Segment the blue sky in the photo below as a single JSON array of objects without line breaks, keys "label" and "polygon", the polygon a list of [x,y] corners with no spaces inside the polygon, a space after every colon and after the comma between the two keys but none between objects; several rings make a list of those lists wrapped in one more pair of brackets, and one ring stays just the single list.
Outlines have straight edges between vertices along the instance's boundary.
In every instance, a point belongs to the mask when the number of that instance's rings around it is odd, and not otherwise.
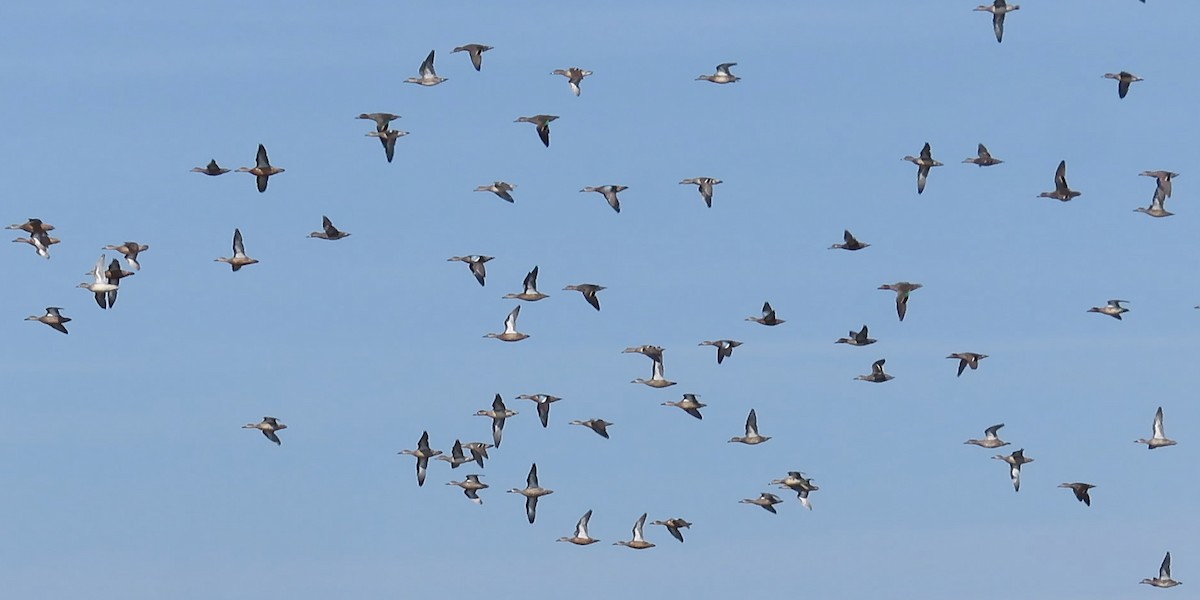
[{"label": "blue sky", "polygon": [[[1192,503],[1199,414],[1188,388],[1195,312],[1192,110],[1200,85],[1188,60],[1200,7],[1178,1],[1031,3],[1009,16],[1003,45],[971,2],[726,3],[669,1],[552,7],[536,1],[474,6],[430,2],[308,6],[214,2],[184,10],[127,2],[16,6],[6,11],[4,90],[5,224],[36,216],[57,226],[51,261],[11,244],[0,364],[11,388],[1,416],[0,587],[16,598],[246,598],[413,597],[424,593],[573,594],[577,597],[794,592],[798,583],[815,598],[919,594],[923,599],[1135,596],[1169,549],[1182,582],[1200,561]],[[518,412],[485,470],[482,508],[443,483],[477,470],[434,462],[425,487],[416,487],[411,457],[397,455],[428,429],[434,448],[489,436],[489,419],[470,416],[498,393]],[[104,245],[128,240],[151,245],[113,310],[101,311],[79,284]],[[788,492],[777,516],[743,504],[789,470],[806,471],[820,487],[809,513]],[[1015,495],[995,452],[961,444],[1001,421],[1002,437],[1033,458]],[[520,344],[481,339],[500,327],[526,272],[539,264],[545,301],[522,306]],[[187,171],[214,158],[229,169],[252,164],[259,142],[285,171],[260,195],[245,173],[210,178]],[[642,512],[695,522],[682,545],[649,525],[650,551],[614,548]],[[1133,213],[1154,191],[1148,168],[1181,172],[1166,220]],[[403,114],[394,164],[355,115],[376,110]],[[645,342],[666,347],[666,376],[680,384],[662,391],[627,383],[650,374],[650,360],[619,351]],[[549,489],[531,526],[510,487],[521,487],[532,461]],[[1177,446],[1151,452],[1131,441],[1147,435],[1157,405]],[[235,273],[212,259],[227,255],[235,226],[258,263]],[[69,337],[20,319],[53,304],[73,319]],[[926,141],[941,162],[918,197],[910,162]],[[429,89],[404,83],[432,48],[445,83]],[[1076,201],[1037,199],[1064,158]],[[902,324],[882,283],[921,281]],[[280,448],[241,426],[266,414],[288,424]],[[555,544],[589,508],[596,546]],[[768,444],[727,445],[753,407]],[[703,422],[659,404],[688,391],[708,404]],[[544,430],[520,393],[561,395]],[[482,289],[452,255],[495,255]],[[549,150],[518,116],[556,113]],[[581,187],[626,184],[620,215]],[[981,368],[955,379],[949,352],[989,353]],[[767,299],[788,322],[772,329],[743,321]],[[337,242],[307,239],[325,214],[353,237]],[[1131,301],[1124,322],[1084,312],[1112,297]],[[1005,164],[983,169],[959,163],[982,141]],[[711,210],[682,178],[721,177]],[[1103,73],[1121,70],[1144,77],[1122,101]],[[866,322],[879,343],[864,349],[832,344]],[[492,45],[478,74],[453,47],[471,42]],[[500,178],[516,184],[514,205],[472,189]],[[725,61],[743,81],[723,86],[693,80]],[[1090,509],[1055,485],[1068,480],[1097,484]],[[896,380],[880,385],[852,380],[881,357]],[[599,314],[564,284],[605,284]],[[826,250],[847,227],[872,247],[857,253]],[[590,417],[613,421],[610,441],[566,422]],[[702,339],[744,341],[721,367]],[[592,69],[576,98],[554,68]]]}]

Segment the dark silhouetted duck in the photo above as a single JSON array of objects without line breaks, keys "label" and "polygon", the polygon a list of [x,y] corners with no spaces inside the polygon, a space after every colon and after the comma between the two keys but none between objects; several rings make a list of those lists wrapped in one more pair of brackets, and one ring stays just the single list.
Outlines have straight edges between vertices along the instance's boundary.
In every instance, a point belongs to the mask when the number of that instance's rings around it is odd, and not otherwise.
[{"label": "dark silhouetted duck", "polygon": [[213,158],[205,167],[195,167],[191,169],[191,172],[203,173],[209,176],[218,176],[230,172],[231,169],[221,168]]}]

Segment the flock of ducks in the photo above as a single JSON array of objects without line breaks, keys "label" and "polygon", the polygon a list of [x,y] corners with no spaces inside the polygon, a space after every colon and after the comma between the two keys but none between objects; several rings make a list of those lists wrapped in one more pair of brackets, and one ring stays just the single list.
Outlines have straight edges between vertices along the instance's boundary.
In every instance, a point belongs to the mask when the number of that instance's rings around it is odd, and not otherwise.
[{"label": "flock of ducks", "polygon": [[[491,419],[491,443],[455,440],[449,455],[431,447],[429,431],[422,432],[415,449],[404,449],[398,453],[414,457],[418,487],[426,482],[430,459],[447,462],[452,470],[473,463],[482,469],[490,456],[488,450],[501,448],[506,420],[518,416],[497,393],[490,407],[473,414]],[[121,254],[132,271],[123,270],[117,260],[101,255],[88,273],[92,279],[78,285],[92,293],[100,309],[114,308],[122,279],[140,272],[139,256],[151,246],[128,241],[102,247]],[[28,234],[12,241],[32,245],[39,256],[49,259],[51,246],[61,241],[49,235],[54,226],[35,218],[7,227]],[[378,112],[360,114],[357,118],[375,122],[375,130],[365,135],[380,139],[388,163],[393,161],[396,141],[408,133],[389,128],[400,115]],[[651,359],[650,379],[635,378],[631,382],[658,389],[677,385],[665,377],[663,347],[653,345],[628,347],[622,352],[641,354]],[[1177,173],[1161,170],[1140,173],[1157,181],[1151,206],[1134,210],[1159,218],[1172,215],[1164,209]],[[506,490],[524,497],[526,519],[534,524],[539,500],[555,492],[540,485],[537,463],[530,466],[524,487]],[[796,493],[800,504],[811,511],[810,494],[820,489],[802,471],[788,471],[787,476],[768,483]],[[270,178],[286,171],[270,163],[265,146],[258,145],[255,166],[236,169],[254,175],[258,192],[265,193]],[[918,155],[902,157],[917,166],[917,194],[924,192],[931,169],[945,165],[934,159],[930,144],[925,142]],[[903,281],[879,285],[878,289],[894,292],[897,318],[903,323],[912,293],[924,287],[919,283]],[[247,254],[240,229],[233,230],[232,256],[215,258],[235,271],[260,262]],[[470,502],[483,505],[482,492],[490,487],[478,472],[444,484],[460,488]],[[1022,466],[1035,462],[1021,449],[991,457],[1007,464],[1014,491],[1020,491]],[[526,274],[519,292],[505,294],[504,298],[533,303],[550,297],[538,290],[538,266]],[[757,412],[751,407],[744,423],[744,435],[731,437],[728,442],[756,446],[773,439],[760,433]],[[429,88],[449,80],[435,71],[435,51],[431,50],[418,69],[418,75],[404,81]],[[1006,15],[1021,7],[999,0],[974,10],[992,13],[995,39],[1002,43]],[[1054,173],[1054,190],[1038,196],[1066,202],[1082,195],[1067,184],[1065,159]],[[508,313],[501,333],[488,333],[482,337],[517,343],[531,337],[518,331],[519,304]],[[599,542],[588,530],[593,511],[589,509],[578,519],[572,535],[556,539],[584,547]],[[486,286],[486,264],[495,257],[472,254],[449,257],[447,262],[464,262],[479,285]],[[642,550],[657,546],[645,538],[646,512],[634,522],[631,539],[614,541],[613,545]],[[60,307],[46,307],[44,314],[27,317],[66,335],[71,318],[63,315]],[[1164,434],[1162,407],[1154,415],[1151,438],[1135,440],[1153,450],[1177,444]],[[551,407],[562,398],[547,394],[518,395],[517,399],[533,401],[542,427],[548,427]],[[694,393],[683,393],[681,399],[661,402],[700,421],[704,405]],[[596,311],[602,310],[599,293],[607,288],[591,282],[563,286],[562,291],[576,291]],[[242,426],[260,431],[274,445],[282,445],[279,433],[288,426],[268,415],[259,422]],[[516,118],[516,122],[534,124],[541,144],[550,147],[550,123],[560,117],[541,114]],[[976,352],[953,352],[945,358],[957,360],[956,378],[969,369],[975,371],[989,355]],[[621,213],[619,193],[629,188],[624,185],[587,186],[578,191],[600,193],[614,212]],[[967,440],[963,443],[994,450],[1011,444],[998,436],[1003,423],[985,428],[983,438]],[[706,206],[712,208],[714,186],[723,182],[710,176],[680,180],[680,185],[695,185]],[[1182,583],[1171,578],[1171,554],[1167,552],[1156,578],[1142,579],[1141,583],[1167,589]],[[742,341],[722,339],[701,341],[698,345],[714,347],[718,366],[731,357]],[[736,83],[741,79],[730,71],[736,62],[718,64],[713,74],[701,74],[695,79],[718,84]],[[766,490],[756,497],[739,500],[776,515],[783,498]],[[861,348],[875,343],[866,324],[833,342]],[[652,521],[681,543],[691,523],[680,517]],[[769,302],[764,302],[760,313],[744,320],[769,327],[786,324]],[[853,379],[874,383],[887,383],[895,378],[885,371],[886,358],[873,361],[869,372]],[[583,80],[593,72],[572,67],[551,72],[566,78],[573,94],[579,97]],[[481,43],[454,47],[453,53],[466,52],[475,71],[481,71],[483,54],[494,48]],[[607,439],[613,423],[598,417],[568,421]],[[335,241],[350,237],[323,215],[321,229],[308,234],[312,238]],[[1057,487],[1069,489],[1080,503],[1091,507],[1093,483],[1065,482]],[[514,184],[497,181],[474,189],[478,192],[489,192],[512,204]],[[961,161],[985,168],[1002,164],[981,142],[975,155]],[[1118,97],[1125,98],[1132,83],[1143,80],[1130,72],[1105,73],[1104,77],[1118,81]],[[1121,320],[1127,301],[1114,299],[1088,310]],[[829,248],[858,252],[871,246],[845,229],[841,241]],[[231,172],[213,160],[191,170],[212,177]]]}]

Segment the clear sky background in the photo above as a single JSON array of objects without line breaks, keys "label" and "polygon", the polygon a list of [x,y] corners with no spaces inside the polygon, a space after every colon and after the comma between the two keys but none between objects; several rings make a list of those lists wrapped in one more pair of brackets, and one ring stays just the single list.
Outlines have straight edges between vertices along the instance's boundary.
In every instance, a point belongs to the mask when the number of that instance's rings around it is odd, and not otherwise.
[{"label": "clear sky background", "polygon": [[[1178,580],[1200,580],[1195,504],[1200,415],[1192,389],[1198,313],[1194,143],[1198,4],[1167,0],[1031,2],[1009,17],[1003,45],[971,2],[725,3],[669,0],[651,3],[229,3],[165,6],[120,1],[8,6],[0,39],[4,224],[36,216],[58,227],[49,262],[21,243],[9,246],[0,363],[9,390],[0,410],[0,589],[12,599],[409,598],[425,594],[609,597],[796,593],[817,597],[1127,598],[1169,593],[1138,585],[1171,550]],[[398,455],[428,429],[434,448],[490,436],[489,419],[471,416],[498,393],[517,411],[485,470],[482,508],[445,483],[477,470],[433,461],[425,487],[416,487],[412,457]],[[151,245],[113,310],[101,311],[79,284],[104,247],[128,239]],[[789,470],[806,471],[820,487],[809,513],[785,490],[778,516],[744,504]],[[532,338],[512,345],[481,337],[500,330],[526,272],[539,264],[546,301],[524,304],[518,327]],[[1002,436],[1033,458],[1017,494],[995,452],[961,444],[1001,421]],[[649,551],[613,547],[641,513],[694,521],[683,545],[648,525]],[[260,142],[283,172],[262,195],[246,173],[210,178],[187,171],[214,158],[229,169],[252,164]],[[1145,169],[1180,171],[1166,220],[1132,213],[1154,193]],[[403,114],[394,164],[355,114],[378,110]],[[666,376],[680,384],[662,391],[628,383],[650,374],[650,360],[620,350],[643,343],[666,347]],[[534,460],[549,495],[530,526],[516,494]],[[1131,441],[1148,435],[1157,405],[1177,446],[1150,452]],[[941,162],[918,197],[910,162],[926,141]],[[235,273],[212,259],[228,255],[235,226],[258,263]],[[53,304],[73,318],[69,337],[22,318]],[[445,83],[430,89],[404,83],[432,48]],[[280,448],[241,426],[266,414],[288,424]],[[920,281],[902,324],[882,283]],[[1064,158],[1076,201],[1040,199]],[[687,391],[709,404],[702,422],[661,404]],[[767,444],[728,444],[753,406]],[[555,544],[591,508],[593,547]],[[561,395],[544,430],[520,393]],[[448,256],[491,254],[486,288]],[[549,150],[518,116],[556,113]],[[580,187],[625,184],[620,215]],[[949,352],[989,353],[981,368],[956,379]],[[680,178],[721,177],[711,210]],[[772,329],[743,321],[767,299],[788,323]],[[353,237],[337,242],[307,239],[325,214]],[[733,86],[694,80],[721,62],[739,62]],[[959,163],[982,141],[1005,164],[984,169]],[[1131,301],[1124,322],[1085,312],[1112,297]],[[832,342],[866,322],[879,343],[858,349]],[[896,379],[881,386],[852,379],[880,357]],[[1105,73],[1124,69],[1144,77],[1122,101]],[[517,184],[515,205],[472,189],[498,179]],[[599,314],[564,284],[605,284]],[[847,227],[872,247],[857,253],[826,250]],[[1072,480],[1096,484],[1090,509],[1055,485]],[[702,339],[744,341],[721,367]],[[554,68],[592,69],[576,98]],[[595,417],[614,422],[609,441],[567,421]],[[455,45],[492,44],[479,74]]]}]

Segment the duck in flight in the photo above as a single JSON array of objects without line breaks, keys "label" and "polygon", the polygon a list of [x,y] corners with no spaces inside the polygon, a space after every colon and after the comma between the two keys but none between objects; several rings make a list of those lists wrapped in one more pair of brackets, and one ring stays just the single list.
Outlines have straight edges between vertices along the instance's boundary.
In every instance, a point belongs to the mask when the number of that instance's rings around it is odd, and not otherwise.
[{"label": "duck in flight", "polygon": [[486,274],[485,263],[493,259],[494,257],[482,255],[467,255],[465,256],[455,256],[447,259],[448,262],[457,261],[466,263],[479,284],[484,287]]},{"label": "duck in flight", "polygon": [[722,183],[722,180],[709,177],[699,177],[686,179],[679,182],[681,185],[686,184],[693,184],[698,186],[699,192],[708,208],[712,208],[713,186]]},{"label": "duck in flight", "polygon": [[475,187],[475,192],[491,192],[509,203],[516,203],[510,192],[517,186],[503,181],[496,181],[489,185]]},{"label": "duck in flight", "polygon": [[492,338],[507,342],[515,342],[523,340],[530,336],[527,334],[521,333],[516,330],[517,319],[520,311],[520,305],[517,305],[509,314],[506,318],[504,324],[504,331],[501,333],[489,333],[484,336],[486,338]]},{"label": "duck in flight", "polygon": [[1137,76],[1131,73],[1125,71],[1121,71],[1117,73],[1107,73],[1103,75],[1104,78],[1117,80],[1118,84],[1118,95],[1121,99],[1125,98],[1129,90],[1131,83],[1143,81],[1143,78]]},{"label": "duck in flight", "polygon": [[834,244],[828,249],[842,249],[850,251],[855,251],[863,249],[870,246],[871,244],[862,242],[857,239],[848,230],[844,230],[843,243],[838,244]]},{"label": "duck in flight", "polygon": [[679,401],[668,401],[661,404],[664,406],[670,406],[679,408],[696,419],[700,420],[704,419],[699,410],[707,405],[698,401],[698,396],[695,394],[688,393],[683,395],[683,398]]},{"label": "duck in flight", "polygon": [[539,268],[536,265],[526,276],[523,282],[523,292],[506,294],[503,298],[508,299],[515,299],[529,301],[537,301],[550,296],[540,293],[537,289],[537,280]]},{"label": "duck in flight", "polygon": [[500,394],[495,394],[491,410],[479,410],[473,416],[485,416],[493,419],[492,430],[494,447],[499,448],[501,441],[504,425],[507,418],[517,415],[519,412],[508,409],[504,403]]},{"label": "duck in flight", "polygon": [[732,437],[728,443],[741,443],[749,445],[757,445],[765,442],[772,438],[769,436],[763,436],[759,434],[756,413],[755,409],[750,409],[745,425],[745,437]]},{"label": "duck in flight", "polygon": [[551,115],[540,114],[530,117],[519,117],[513,122],[525,122],[535,124],[537,133],[545,147],[550,147],[550,123],[559,118],[557,115]]},{"label": "duck in flight", "polygon": [[899,321],[903,321],[906,314],[909,297],[912,292],[923,287],[921,283],[899,282],[892,284],[883,284],[876,289],[894,291],[896,294],[896,309]]},{"label": "duck in flight", "polygon": [[40,316],[35,315],[27,317],[25,320],[39,321],[64,334],[68,334],[65,324],[71,321],[71,318],[61,315],[61,307],[47,307],[44,315]]},{"label": "duck in flight", "polygon": [[1129,309],[1122,307],[1120,303],[1128,303],[1127,300],[1112,299],[1107,301],[1106,305],[1102,307],[1090,307],[1087,312],[1093,312],[1107,315],[1119,320],[1123,320],[1121,315],[1129,311]]},{"label": "duck in flight", "polygon": [[1166,438],[1164,431],[1163,420],[1163,410],[1161,406],[1156,411],[1153,422],[1153,431],[1151,439],[1140,439],[1135,441],[1135,443],[1146,444],[1148,449],[1152,450],[1158,448],[1176,445],[1176,441]]},{"label": "duck in flight", "polygon": [[200,167],[195,167],[190,170],[193,172],[202,173],[209,176],[218,176],[230,172],[230,169],[220,167],[215,159],[212,159],[206,166]]},{"label": "duck in flight", "polygon": [[473,43],[455,47],[451,53],[463,52],[467,52],[474,68],[477,72],[481,71],[482,61],[482,54],[487,51],[493,49],[493,47],[480,44]]},{"label": "duck in flight", "polygon": [[707,345],[716,347],[717,357],[717,364],[721,364],[725,358],[731,356],[734,349],[742,344],[742,342],[733,340],[722,339],[713,341],[704,341],[698,344],[701,346]]},{"label": "duck in flight", "polygon": [[1159,573],[1156,578],[1146,578],[1139,582],[1141,584],[1148,584],[1160,588],[1170,588],[1181,584],[1182,582],[1172,579],[1171,574],[1171,553],[1167,552],[1160,566]]},{"label": "duck in flight", "polygon": [[993,5],[982,5],[975,8],[974,11],[983,11],[993,13],[993,27],[995,36],[998,43],[1002,42],[1004,31],[1004,25],[1006,14],[1020,9],[1020,5],[1008,5],[1005,0],[994,0]]},{"label": "duck in flight", "polygon": [[1007,455],[994,455],[993,459],[1001,460],[1007,463],[1010,467],[1010,477],[1015,491],[1019,492],[1021,467],[1023,465],[1034,461],[1034,459],[1025,457],[1022,448]]},{"label": "duck in flight", "polygon": [[588,525],[593,511],[589,509],[578,521],[575,530],[574,535],[569,537],[561,537],[555,541],[562,542],[568,542],[577,545],[583,546],[598,542],[599,540],[590,536],[588,530]]},{"label": "duck in flight", "polygon": [[578,291],[582,294],[584,298],[595,310],[600,311],[600,304],[597,296],[597,292],[607,289],[603,286],[588,283],[585,284],[569,285],[563,288],[564,291]]},{"label": "duck in flight", "polygon": [[1055,190],[1052,192],[1041,192],[1038,197],[1043,197],[1056,199],[1062,202],[1066,202],[1081,195],[1081,192],[1070,189],[1066,179],[1066,165],[1065,160],[1062,160],[1056,170],[1054,179],[1055,183]]},{"label": "duck in flight", "polygon": [[992,449],[1004,446],[1009,445],[1009,442],[1002,441],[998,436],[998,430],[1004,427],[1004,423],[989,426],[985,431],[985,437],[982,439],[969,439],[963,443],[975,445],[985,448]]},{"label": "duck in flight", "polygon": [[596,187],[589,186],[580,190],[581,193],[586,192],[596,192],[602,194],[607,202],[614,211],[620,214],[620,202],[617,194],[622,191],[629,188],[628,186],[618,185],[605,185]]},{"label": "duck in flight", "polygon": [[412,83],[427,87],[434,86],[449,79],[440,77],[436,74],[434,66],[435,54],[435,49],[431,51],[421,64],[419,68],[419,76],[407,78],[404,82]]},{"label": "duck in flight", "polygon": [[730,68],[739,64],[735,62],[723,63],[716,66],[716,73],[712,75],[703,74],[697,77],[696,80],[703,80],[719,84],[725,84],[737,82],[741,79],[731,73]]},{"label": "duck in flight", "polygon": [[423,486],[426,476],[429,459],[442,454],[442,451],[431,449],[429,442],[429,435],[427,431],[424,431],[418,442],[418,448],[415,450],[406,449],[399,452],[399,454],[410,455],[416,457],[416,468],[418,485]]},{"label": "duck in flight", "polygon": [[243,426],[243,428],[255,429],[260,430],[266,438],[277,445],[281,445],[281,441],[277,434],[278,431],[288,428],[285,424],[279,423],[276,417],[265,416],[261,422],[257,423],[250,423]]},{"label": "duck in flight", "polygon": [[959,363],[957,371],[957,376],[961,376],[965,369],[969,367],[973,370],[977,370],[980,361],[988,357],[988,355],[971,352],[964,352],[960,353],[954,353],[945,358],[952,359],[958,359]]},{"label": "duck in flight", "polygon": [[256,164],[255,168],[241,167],[236,172],[245,172],[250,173],[256,176],[256,182],[258,191],[262,193],[266,191],[269,177],[284,172],[285,169],[272,166],[269,161],[266,149],[263,144],[259,144],[256,156]]},{"label": "duck in flight", "polygon": [[895,378],[883,370],[887,359],[879,359],[872,364],[870,374],[856,376],[854,380],[860,380],[878,383],[885,382]]},{"label": "duck in flight", "polygon": [[752,316],[745,319],[747,321],[751,321],[768,326],[775,326],[786,322],[785,320],[777,319],[775,311],[768,302],[764,302],[762,309],[761,317],[756,317]]},{"label": "duck in flight", "polygon": [[995,159],[981,142],[977,149],[977,156],[964,159],[962,162],[967,163],[975,164],[980,167],[992,166],[1003,163],[1003,160]]},{"label": "duck in flight", "polygon": [[322,231],[313,232],[309,234],[309,238],[323,239],[333,241],[342,239],[351,235],[350,233],[342,231],[335,227],[331,221],[327,216],[322,216]]},{"label": "duck in flight", "polygon": [[540,497],[554,493],[554,491],[540,486],[538,480],[537,467],[536,463],[533,463],[527,477],[527,486],[522,489],[514,488],[507,491],[510,493],[516,493],[525,496],[526,500],[526,510],[527,518],[530,524],[535,523],[537,502]]},{"label": "duck in flight", "polygon": [[255,264],[259,262],[258,260],[247,256],[245,252],[242,236],[239,228],[235,228],[232,245],[233,253],[233,257],[221,257],[213,260],[216,262],[222,262],[231,265],[232,271],[236,272],[244,266]]},{"label": "duck in flight", "polygon": [[868,327],[864,324],[860,330],[856,332],[852,330],[848,332],[848,337],[839,338],[835,343],[842,343],[854,346],[863,346],[875,343],[878,340],[868,337]]},{"label": "duck in flight", "polygon": [[572,92],[578,97],[581,93],[580,84],[584,78],[593,74],[592,71],[583,69],[576,67],[572,67],[567,69],[556,69],[550,74],[555,75],[561,75],[567,78]]},{"label": "duck in flight", "polygon": [[648,513],[644,513],[635,524],[632,531],[633,536],[631,540],[625,542],[624,540],[615,542],[614,545],[618,545],[640,550],[654,547],[654,544],[645,540],[643,530]]},{"label": "duck in flight", "polygon": [[921,194],[925,188],[927,178],[932,167],[944,166],[943,164],[933,159],[931,155],[931,145],[926,141],[918,157],[908,156],[901,158],[918,166],[917,178],[917,188],[918,194]]}]

